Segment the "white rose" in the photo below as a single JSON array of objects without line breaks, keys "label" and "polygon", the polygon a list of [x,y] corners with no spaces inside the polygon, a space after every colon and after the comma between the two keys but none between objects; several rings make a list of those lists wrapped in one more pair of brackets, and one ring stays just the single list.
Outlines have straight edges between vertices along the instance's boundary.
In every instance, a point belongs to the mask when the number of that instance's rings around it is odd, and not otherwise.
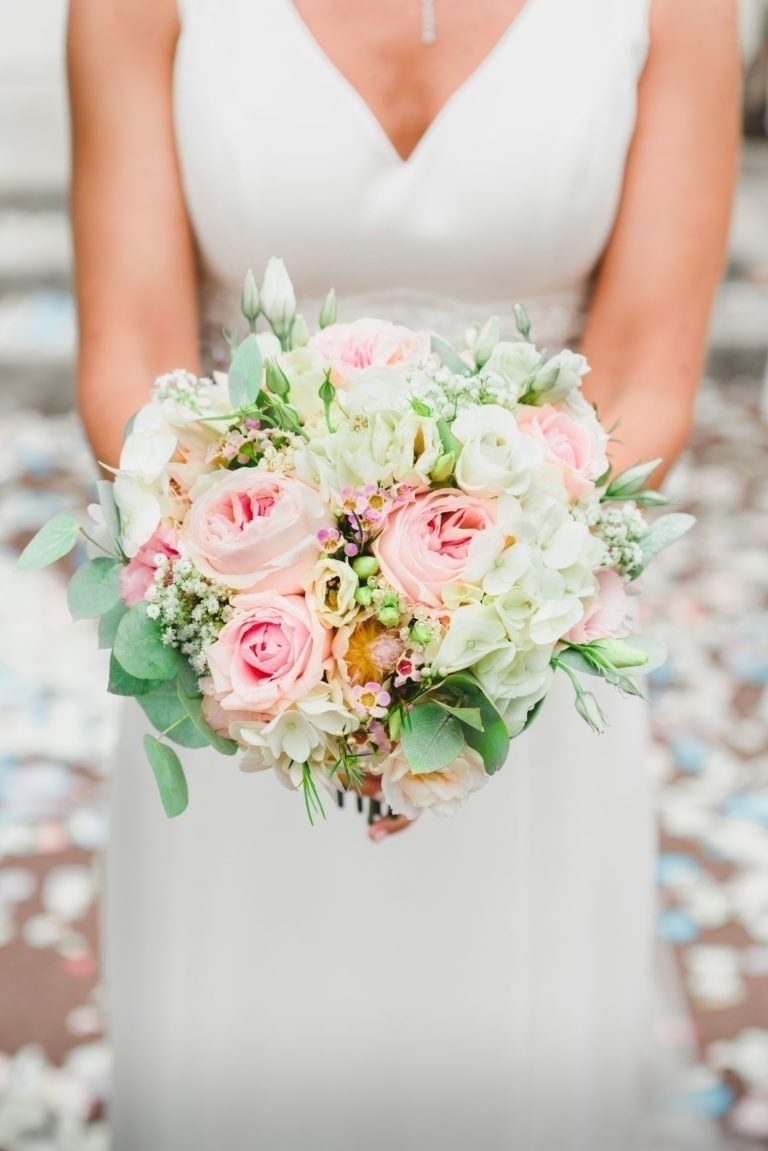
[{"label": "white rose", "polygon": [[519,496],[530,487],[532,470],[539,465],[543,457],[542,448],[532,438],[521,433],[511,412],[497,405],[483,405],[462,410],[450,428],[462,445],[455,471],[457,484],[469,494],[484,497],[507,493]]},{"label": "white rose", "polygon": [[470,604],[457,608],[451,617],[448,629],[432,662],[441,676],[472,666],[489,653],[509,644],[504,625],[492,605]]},{"label": "white rose", "polygon": [[355,599],[355,593],[359,585],[358,577],[348,564],[331,558],[322,558],[310,571],[307,584],[309,594],[314,604],[316,614],[326,628],[338,628],[350,623],[360,610],[360,606]]},{"label": "white rose", "polygon": [[534,344],[521,340],[504,341],[497,344],[485,365],[483,373],[500,377],[507,386],[510,395],[515,399],[519,398],[524,392],[531,379],[541,366],[544,358]]},{"label": "white rose", "polygon": [[385,799],[394,812],[415,819],[427,808],[438,815],[445,816],[453,814],[466,803],[471,793],[484,786],[488,778],[485,772],[481,756],[467,745],[456,759],[441,771],[416,774],[412,772],[401,746],[397,746],[382,764],[381,785]]}]

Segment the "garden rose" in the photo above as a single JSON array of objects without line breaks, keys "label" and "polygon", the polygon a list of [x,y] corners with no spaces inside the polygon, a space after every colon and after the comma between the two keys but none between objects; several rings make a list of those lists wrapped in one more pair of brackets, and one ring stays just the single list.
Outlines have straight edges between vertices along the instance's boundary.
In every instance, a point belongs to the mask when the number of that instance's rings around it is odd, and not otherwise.
[{"label": "garden rose", "polygon": [[514,414],[498,405],[485,405],[462,410],[450,429],[463,446],[455,468],[456,484],[471,495],[487,497],[505,493],[518,496],[523,494],[530,488],[532,472],[542,459],[542,450],[531,438],[520,432]]},{"label": "garden rose", "polygon": [[430,350],[429,333],[414,331],[402,326],[378,319],[362,318],[352,322],[331,324],[309,339],[308,347],[320,353],[333,365],[331,379],[334,384],[355,380],[365,369],[372,366],[405,368],[419,358],[428,354]]},{"label": "garden rose", "polygon": [[572,643],[585,644],[600,638],[618,638],[627,636],[630,632],[626,625],[627,607],[627,597],[623,581],[616,571],[609,569],[601,569],[596,575],[598,586],[597,597],[587,606],[582,620],[567,633],[565,639]]},{"label": "garden rose", "polygon": [[596,421],[593,428],[586,426],[584,421],[559,410],[548,404],[538,406],[520,405],[516,413],[520,427],[542,447],[546,457],[561,468],[566,488],[572,500],[580,498],[593,488],[593,482],[606,470],[607,460],[605,449],[606,438]]},{"label": "garden rose", "polygon": [[217,641],[207,651],[210,674],[209,694],[213,694],[224,710],[246,711],[258,715],[274,714],[305,696],[321,682],[330,652],[331,634],[321,625],[304,596],[265,593],[235,596],[236,614],[223,628]]},{"label": "garden rose", "polygon": [[179,557],[178,534],[175,528],[162,527],[157,529],[147,542],[141,546],[131,560],[120,572],[121,595],[128,608],[133,606],[146,598],[146,594],[153,582],[157,566],[155,557],[160,554],[171,560]]},{"label": "garden rose", "polygon": [[441,816],[453,815],[467,800],[470,794],[483,786],[489,778],[486,774],[481,756],[472,748],[465,746],[461,753],[446,767],[441,771],[414,774],[401,747],[397,746],[381,765],[381,787],[386,801],[395,814],[403,814],[414,820],[426,808]]},{"label": "garden rose", "polygon": [[287,594],[301,591],[303,583],[318,556],[317,532],[323,528],[334,528],[335,521],[316,491],[299,480],[276,473],[265,473],[252,467],[223,472],[222,477],[208,484],[193,503],[184,526],[184,541],[190,558],[202,573],[242,592],[271,591]]},{"label": "garden rose", "polygon": [[442,489],[419,495],[411,502],[391,512],[382,532],[375,542],[374,549],[386,582],[412,602],[435,608],[443,606],[443,588],[449,583],[461,581],[469,561],[473,542],[485,531],[494,525],[496,510],[494,501],[483,500],[452,489]]}]

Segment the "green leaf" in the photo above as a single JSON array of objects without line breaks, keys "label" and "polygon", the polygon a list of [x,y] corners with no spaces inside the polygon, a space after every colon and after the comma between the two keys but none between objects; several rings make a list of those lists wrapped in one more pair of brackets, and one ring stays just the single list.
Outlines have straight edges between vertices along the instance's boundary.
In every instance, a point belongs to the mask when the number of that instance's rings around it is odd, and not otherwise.
[{"label": "green leaf", "polygon": [[258,398],[262,383],[263,363],[262,353],[255,335],[250,333],[239,345],[232,356],[228,377],[230,398],[234,408],[241,408],[253,405]]},{"label": "green leaf", "polygon": [[177,816],[185,810],[188,804],[188,790],[186,780],[181,763],[175,751],[147,733],[144,737],[144,747],[156,780],[165,812],[169,819]]},{"label": "green leaf", "polygon": [[402,747],[413,773],[418,774],[440,771],[446,767],[459,755],[465,744],[464,731],[459,721],[434,702],[427,702],[413,707],[409,714],[409,723],[404,726],[402,734]]},{"label": "green leaf", "polygon": [[453,433],[447,421],[441,418],[437,420],[436,425],[443,449],[445,453],[452,453],[458,459],[462,449],[462,444]]},{"label": "green leaf", "polygon": [[575,671],[580,673],[594,675],[603,677],[603,668],[594,663],[582,652],[573,648],[565,648],[557,654],[557,659]]},{"label": "green leaf", "polygon": [[121,547],[120,522],[120,514],[115,501],[113,482],[109,480],[98,480],[96,485],[99,501],[104,518],[105,525],[111,537],[120,550]]},{"label": "green leaf", "polygon": [[110,694],[121,696],[142,696],[154,690],[164,682],[159,680],[139,679],[130,675],[119,663],[112,652],[110,656],[108,690]]},{"label": "green leaf", "polygon": [[447,677],[437,689],[437,697],[444,701],[446,693],[454,705],[479,709],[483,730],[475,730],[469,725],[465,726],[464,731],[466,742],[482,756],[486,774],[493,774],[503,766],[509,754],[510,738],[505,724],[501,716],[489,699],[474,676],[467,672],[460,672]]},{"label": "green leaf", "polygon": [[147,616],[147,605],[142,602],[131,607],[122,618],[118,626],[114,643],[114,653],[117,660],[128,673],[138,678],[163,680],[172,678],[176,672],[178,660],[177,652],[172,646],[163,644],[161,625]]},{"label": "green leaf", "polygon": [[675,542],[695,524],[695,517],[685,513],[672,513],[656,519],[638,542],[643,556],[642,561],[629,572],[630,579],[635,579],[643,572],[648,564],[655,556]]},{"label": "green leaf", "polygon": [[180,656],[177,669],[178,681],[186,696],[191,697],[199,697],[203,695],[199,685],[199,677],[187,658]]},{"label": "green leaf", "polygon": [[640,463],[633,466],[614,476],[606,489],[605,498],[614,499],[629,499],[636,493],[641,491],[650,477],[656,470],[662,462],[661,457],[651,461]]},{"label": "green leaf", "polygon": [[123,566],[120,561],[104,557],[99,557],[86,562],[73,573],[67,588],[67,599],[70,612],[74,620],[96,618],[113,609],[121,600],[120,572]]},{"label": "green leaf", "polygon": [[439,335],[431,333],[431,350],[440,357],[441,363],[453,373],[461,375],[471,375],[472,369],[453,347]]},{"label": "green leaf", "polygon": [[17,561],[17,568],[23,571],[34,570],[48,566],[69,553],[76,545],[80,529],[78,521],[68,513],[61,513],[50,520],[40,529],[23,550]]},{"label": "green leaf", "polygon": [[140,704],[153,725],[161,732],[167,733],[167,738],[183,746],[191,748],[199,748],[207,746],[207,742],[201,735],[190,719],[177,693],[177,681],[161,681],[148,693],[137,697]]},{"label": "green leaf", "polygon": [[445,703],[435,698],[434,702],[456,718],[463,724],[472,728],[477,731],[483,731],[483,726],[481,714],[479,707],[455,707]]},{"label": "green leaf", "polygon": [[201,699],[197,697],[191,697],[186,694],[180,682],[177,680],[177,689],[178,699],[203,740],[216,750],[225,755],[234,755],[238,749],[237,743],[220,735],[212,729],[203,716],[201,708]]},{"label": "green leaf", "polygon": [[98,625],[98,645],[100,649],[111,648],[114,642],[116,632],[120,621],[128,609],[122,598],[108,611],[101,616]]},{"label": "green leaf", "polygon": [[544,704],[547,696],[543,696],[528,712],[524,726],[519,734],[521,734],[529,728],[536,719]]}]

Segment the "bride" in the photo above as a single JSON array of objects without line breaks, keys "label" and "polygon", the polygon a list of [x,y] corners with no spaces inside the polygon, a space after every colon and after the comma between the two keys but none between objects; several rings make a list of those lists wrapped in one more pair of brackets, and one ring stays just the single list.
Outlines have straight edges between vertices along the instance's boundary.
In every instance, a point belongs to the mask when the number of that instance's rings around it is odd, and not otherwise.
[{"label": "bride", "polygon": [[[370,313],[461,339],[466,326],[496,313],[510,335],[514,302],[526,304],[538,344],[579,346],[593,366],[586,388],[608,426],[622,419],[612,453],[617,468],[660,456],[668,467],[685,444],[705,348],[708,316],[723,260],[740,133],[737,34],[734,0],[378,0],[71,0],[69,62],[74,144],[73,213],[80,326],[79,395],[84,425],[98,460],[116,465],[123,426],[161,371],[222,366],[220,325],[236,321],[242,273],[281,255],[313,323],[322,292],[335,285],[341,319]],[[638,701],[608,697],[609,732],[599,739],[582,724],[561,684],[494,784],[455,819],[381,820],[368,827],[348,805],[312,829],[288,792],[202,751],[189,756],[190,810],[166,822],[141,748],[146,722],[133,700],[124,712],[112,783],[112,837],[107,858],[105,952],[115,1072],[114,1151],[323,1151],[452,1151],[622,1151],[642,1145],[653,929],[654,829],[647,763],[647,719]]]}]

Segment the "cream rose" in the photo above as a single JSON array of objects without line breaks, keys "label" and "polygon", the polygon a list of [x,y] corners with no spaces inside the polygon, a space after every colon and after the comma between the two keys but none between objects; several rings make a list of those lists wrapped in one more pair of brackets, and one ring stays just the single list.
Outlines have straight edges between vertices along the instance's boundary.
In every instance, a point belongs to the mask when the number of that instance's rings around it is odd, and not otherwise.
[{"label": "cream rose", "polygon": [[359,584],[358,578],[348,563],[329,558],[322,558],[310,571],[307,581],[308,594],[311,596],[315,612],[326,628],[337,629],[351,622],[360,611],[360,606],[354,597]]},{"label": "cream rose", "polygon": [[301,591],[303,583],[318,557],[317,532],[323,528],[334,528],[335,522],[316,491],[297,479],[252,468],[243,468],[225,472],[206,486],[193,503],[181,533],[189,556],[201,573],[245,593],[266,590],[287,594]]},{"label": "cream rose", "polygon": [[543,453],[541,447],[519,431],[514,414],[498,405],[485,405],[466,409],[458,415],[450,428],[462,446],[455,470],[456,482],[463,490],[472,495],[488,497],[505,493],[519,496],[526,492],[531,484],[532,470],[540,463]]},{"label": "cream rose", "polygon": [[330,654],[331,634],[322,625],[304,596],[266,593],[237,596],[234,601],[236,613],[222,630],[217,641],[207,651],[211,679],[206,688],[225,711],[244,711],[260,716],[272,714],[307,696],[322,680]]},{"label": "cream rose", "polygon": [[480,754],[468,746],[442,771],[414,774],[402,749],[398,745],[381,764],[381,787],[386,801],[394,812],[415,819],[427,808],[438,815],[445,816],[453,814],[467,802],[470,794],[485,785],[488,780]]}]

